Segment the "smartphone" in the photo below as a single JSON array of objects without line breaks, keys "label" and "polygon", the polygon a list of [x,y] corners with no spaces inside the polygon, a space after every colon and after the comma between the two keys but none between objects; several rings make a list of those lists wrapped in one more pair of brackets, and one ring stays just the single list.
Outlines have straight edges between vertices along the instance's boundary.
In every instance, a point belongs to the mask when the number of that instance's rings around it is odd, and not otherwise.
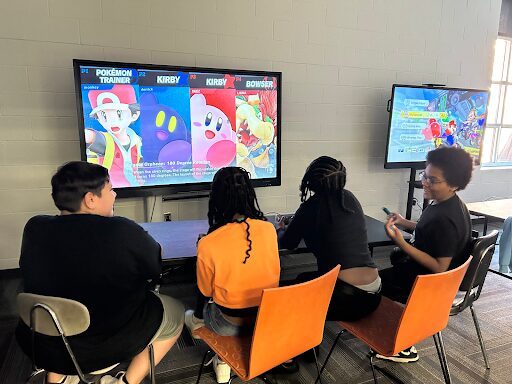
[{"label": "smartphone", "polygon": [[392,213],[388,208],[384,207],[381,209],[387,214],[385,215],[390,215]]}]

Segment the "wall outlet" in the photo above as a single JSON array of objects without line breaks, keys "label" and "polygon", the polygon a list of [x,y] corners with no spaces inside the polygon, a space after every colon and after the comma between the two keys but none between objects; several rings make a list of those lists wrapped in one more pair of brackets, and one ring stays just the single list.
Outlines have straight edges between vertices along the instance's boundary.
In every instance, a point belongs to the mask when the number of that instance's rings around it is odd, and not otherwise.
[{"label": "wall outlet", "polygon": [[164,221],[172,221],[172,216],[171,212],[166,212],[168,213],[164,213]]}]

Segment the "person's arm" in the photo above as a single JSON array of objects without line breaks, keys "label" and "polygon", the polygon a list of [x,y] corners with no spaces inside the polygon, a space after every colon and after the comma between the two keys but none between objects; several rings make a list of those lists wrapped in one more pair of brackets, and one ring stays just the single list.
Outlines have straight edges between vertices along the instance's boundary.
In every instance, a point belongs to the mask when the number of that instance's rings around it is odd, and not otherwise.
[{"label": "person's arm", "polygon": [[[446,247],[445,253],[435,257],[418,249],[405,240],[401,232],[396,226],[393,218],[389,218],[385,225],[385,228],[388,235],[395,243],[399,247],[416,262],[434,273],[438,273],[447,271],[453,256],[453,250],[449,241],[444,243]],[[438,241],[437,236],[433,236],[430,240],[435,242]],[[445,233],[447,237],[451,234]]]},{"label": "person's arm", "polygon": [[[277,230],[278,240],[278,244],[280,249],[296,249],[303,237],[304,232],[305,228],[305,210],[304,205],[300,205],[302,206],[298,209],[293,218],[286,228],[284,228],[281,225]],[[280,225],[279,221],[277,225]]]},{"label": "person's arm", "polygon": [[387,219],[393,218],[394,220],[394,224],[402,227],[406,229],[414,230],[416,228],[417,222],[406,219],[400,214],[395,212],[393,212],[389,215],[388,215]]}]

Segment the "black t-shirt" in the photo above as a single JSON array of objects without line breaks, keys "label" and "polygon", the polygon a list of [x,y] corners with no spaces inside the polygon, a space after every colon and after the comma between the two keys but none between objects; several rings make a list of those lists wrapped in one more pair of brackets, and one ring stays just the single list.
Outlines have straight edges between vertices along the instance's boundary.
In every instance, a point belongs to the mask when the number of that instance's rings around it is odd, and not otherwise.
[{"label": "black t-shirt", "polygon": [[[134,221],[119,217],[106,217],[89,214],[73,214],[60,216],[35,216],[27,222],[23,235],[20,266],[25,288],[25,292],[74,299],[84,304],[90,312],[90,327],[85,333],[70,338],[71,345],[82,367],[87,373],[133,357],[145,348],[161,324],[163,309],[161,302],[149,289],[148,280],[158,278],[161,272],[160,245]],[[36,357],[38,364],[51,371],[62,373],[73,373],[74,369],[60,338],[40,336],[37,340]],[[20,346],[27,353],[31,352],[29,330],[21,321],[16,332]]]},{"label": "black t-shirt", "polygon": [[344,269],[359,267],[376,267],[369,253],[366,226],[363,210],[355,196],[349,190],[343,190],[343,205],[352,212],[343,209],[340,203],[340,195],[322,195],[316,194],[312,196],[300,206],[285,231],[279,231],[279,244],[280,248],[292,249],[297,247],[303,238],[308,248],[317,258],[318,270],[320,274],[326,273],[338,264]]},{"label": "black t-shirt", "polygon": [[[455,263],[460,264],[459,260],[467,258],[467,252],[471,234],[471,223],[469,213],[465,205],[456,194],[454,196],[438,204],[430,204],[423,212],[416,226],[412,242],[415,247],[435,258],[446,257],[452,257],[451,267]],[[408,279],[412,285],[417,275],[433,273],[412,259],[407,259],[409,260],[401,267],[404,270],[400,272],[407,275]]]}]

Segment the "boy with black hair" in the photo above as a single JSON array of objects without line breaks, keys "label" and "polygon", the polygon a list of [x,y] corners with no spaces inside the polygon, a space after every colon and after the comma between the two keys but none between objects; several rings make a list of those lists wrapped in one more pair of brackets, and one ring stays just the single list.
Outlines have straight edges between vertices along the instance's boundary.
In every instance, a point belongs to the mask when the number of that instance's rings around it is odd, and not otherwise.
[{"label": "boy with black hair", "polygon": [[[133,221],[120,217],[113,217],[113,205],[116,197],[106,168],[85,162],[73,161],[62,166],[52,178],[52,196],[55,204],[60,211],[60,215],[54,216],[41,215],[31,218],[25,226],[22,243],[20,266],[26,292],[50,296],[63,297],[81,302],[88,308],[91,320],[88,330],[79,335],[70,337],[70,342],[83,370],[89,372],[104,368],[122,361],[131,360],[128,370],[120,373],[118,377],[104,376],[101,380],[102,384],[128,383],[133,384],[140,383],[149,371],[148,343],[153,342],[156,364],[160,361],[175,343],[181,332],[184,314],[183,306],[177,300],[150,292],[148,280],[157,279],[161,272],[161,247],[152,237]],[[73,364],[60,338],[37,334],[35,343],[37,364],[47,370],[47,383],[79,383]],[[17,339],[24,352],[31,356],[32,349],[29,328],[20,321],[16,333]]]}]

